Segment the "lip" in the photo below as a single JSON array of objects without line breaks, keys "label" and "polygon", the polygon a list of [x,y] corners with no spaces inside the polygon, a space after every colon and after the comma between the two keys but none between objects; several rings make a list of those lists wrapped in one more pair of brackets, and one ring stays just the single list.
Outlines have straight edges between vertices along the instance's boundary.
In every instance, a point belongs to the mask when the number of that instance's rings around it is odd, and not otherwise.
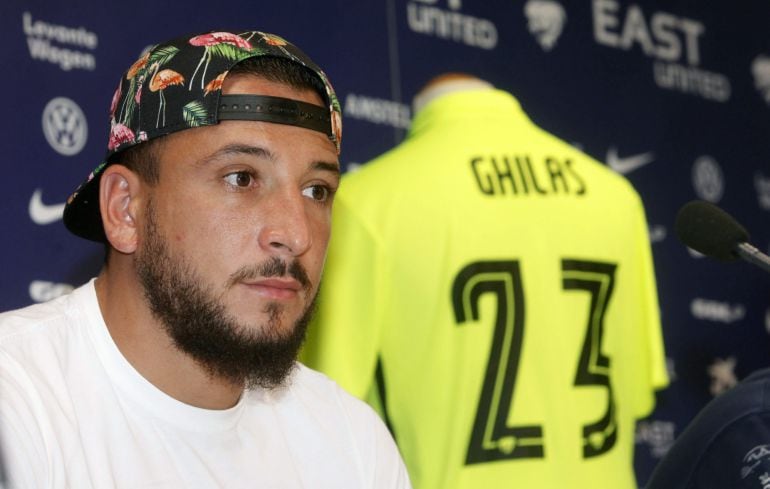
[{"label": "lip", "polygon": [[290,299],[295,298],[302,288],[298,281],[291,279],[264,279],[260,280],[247,282],[242,282],[243,285],[263,296],[267,298],[278,300],[283,299]]}]

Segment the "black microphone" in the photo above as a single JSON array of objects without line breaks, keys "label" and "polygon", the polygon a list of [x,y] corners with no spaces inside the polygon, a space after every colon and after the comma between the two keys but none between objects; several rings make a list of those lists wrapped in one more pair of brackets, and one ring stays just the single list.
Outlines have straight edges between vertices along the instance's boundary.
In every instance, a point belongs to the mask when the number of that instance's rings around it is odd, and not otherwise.
[{"label": "black microphone", "polygon": [[741,258],[761,268],[770,273],[770,257],[761,252],[749,243],[749,233],[732,216],[713,204],[703,201],[691,201],[683,206],[678,212],[675,223],[675,231],[680,240],[687,246],[705,255],[724,261],[731,261]]}]

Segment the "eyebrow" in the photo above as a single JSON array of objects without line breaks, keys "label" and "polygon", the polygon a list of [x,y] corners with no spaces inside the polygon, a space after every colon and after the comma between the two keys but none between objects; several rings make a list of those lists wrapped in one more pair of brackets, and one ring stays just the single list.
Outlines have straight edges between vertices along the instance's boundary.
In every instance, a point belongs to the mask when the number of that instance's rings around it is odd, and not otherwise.
[{"label": "eyebrow", "polygon": [[320,162],[315,162],[311,167],[315,170],[326,171],[331,173],[335,175],[335,176],[339,176],[341,173],[340,167],[338,163]]},{"label": "eyebrow", "polygon": [[236,143],[226,145],[205,157],[200,162],[204,164],[219,157],[234,154],[244,154],[254,156],[272,161],[276,161],[276,157],[272,152],[267,149],[262,147]]}]

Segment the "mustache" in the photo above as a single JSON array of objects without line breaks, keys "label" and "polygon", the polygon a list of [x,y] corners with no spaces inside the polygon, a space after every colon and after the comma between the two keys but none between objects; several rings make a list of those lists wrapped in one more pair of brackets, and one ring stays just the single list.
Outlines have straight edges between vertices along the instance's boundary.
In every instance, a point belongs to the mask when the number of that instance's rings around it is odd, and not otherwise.
[{"label": "mustache", "polygon": [[228,282],[231,287],[239,282],[247,280],[255,280],[260,278],[279,277],[289,276],[296,280],[302,287],[306,291],[310,290],[312,285],[306,270],[302,264],[296,258],[289,263],[277,257],[273,257],[263,262],[255,265],[243,267],[231,275]]}]

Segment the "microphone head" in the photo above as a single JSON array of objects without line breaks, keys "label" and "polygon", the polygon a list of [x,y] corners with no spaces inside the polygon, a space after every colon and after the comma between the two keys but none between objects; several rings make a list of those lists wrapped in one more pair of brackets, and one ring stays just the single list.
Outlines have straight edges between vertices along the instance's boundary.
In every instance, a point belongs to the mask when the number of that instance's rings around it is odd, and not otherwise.
[{"label": "microphone head", "polygon": [[691,201],[683,206],[678,212],[675,223],[675,232],[682,243],[691,248],[705,255],[724,261],[731,261],[737,259],[738,255],[734,252],[736,245],[749,241],[749,236],[746,230],[733,218],[719,207],[704,201]]}]

